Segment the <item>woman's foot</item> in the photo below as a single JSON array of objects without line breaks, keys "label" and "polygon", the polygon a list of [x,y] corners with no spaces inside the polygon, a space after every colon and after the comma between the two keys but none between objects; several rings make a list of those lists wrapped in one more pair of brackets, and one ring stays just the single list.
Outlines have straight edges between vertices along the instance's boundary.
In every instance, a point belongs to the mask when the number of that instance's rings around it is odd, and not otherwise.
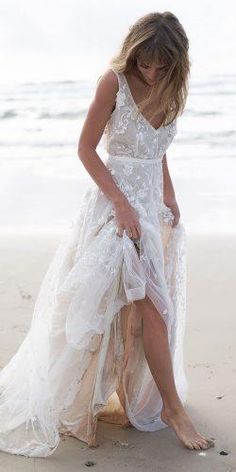
[{"label": "woman's foot", "polygon": [[164,423],[173,428],[178,438],[183,444],[183,445],[189,449],[207,449],[215,445],[214,440],[210,438],[206,438],[197,432],[190,418],[184,408],[179,408],[176,412],[168,411],[167,409],[163,408],[161,412],[161,418]]},{"label": "woman's foot", "polygon": [[131,427],[133,427],[132,423],[128,420],[127,420],[122,424],[122,428],[125,429]]}]

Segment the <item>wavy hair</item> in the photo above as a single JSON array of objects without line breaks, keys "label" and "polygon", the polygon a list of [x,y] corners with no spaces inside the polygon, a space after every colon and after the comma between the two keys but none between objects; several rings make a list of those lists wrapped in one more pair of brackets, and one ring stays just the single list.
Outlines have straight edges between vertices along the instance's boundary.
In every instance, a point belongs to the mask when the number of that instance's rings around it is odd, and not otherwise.
[{"label": "wavy hair", "polygon": [[151,87],[150,93],[138,103],[138,110],[142,113],[148,105],[154,102],[157,104],[155,111],[148,117],[151,121],[158,114],[163,112],[165,117],[163,123],[165,125],[169,124],[178,116],[182,114],[186,103],[188,92],[188,78],[191,64],[188,53],[189,49],[189,41],[183,28],[176,16],[168,10],[162,13],[158,12],[148,13],[140,18],[130,27],[127,35],[124,39],[118,53],[109,60],[109,64],[117,73],[130,71],[137,65],[137,60],[149,64],[162,65],[166,66],[158,76],[157,83]]}]

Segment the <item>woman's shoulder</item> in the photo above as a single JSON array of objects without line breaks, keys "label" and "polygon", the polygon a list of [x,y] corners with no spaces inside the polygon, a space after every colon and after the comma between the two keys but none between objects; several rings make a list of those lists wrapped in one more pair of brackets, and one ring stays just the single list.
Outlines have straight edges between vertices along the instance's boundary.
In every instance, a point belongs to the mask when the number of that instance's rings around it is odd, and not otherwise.
[{"label": "woman's shoulder", "polygon": [[113,68],[109,67],[104,71],[102,75],[98,77],[97,83],[101,84],[106,87],[107,86],[112,89],[116,89],[116,91],[118,90],[120,81],[120,73],[116,71]]},{"label": "woman's shoulder", "polygon": [[95,93],[95,98],[98,102],[103,104],[106,103],[109,105],[114,103],[115,102],[117,93],[119,89],[119,82],[114,72],[109,68],[110,69],[107,69],[101,74],[97,80],[97,83]]}]

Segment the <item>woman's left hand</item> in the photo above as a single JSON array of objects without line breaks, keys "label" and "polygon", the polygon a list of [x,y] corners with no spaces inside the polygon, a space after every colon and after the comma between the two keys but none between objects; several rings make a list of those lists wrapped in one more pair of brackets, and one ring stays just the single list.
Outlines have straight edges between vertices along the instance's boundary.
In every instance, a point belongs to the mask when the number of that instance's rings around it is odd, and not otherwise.
[{"label": "woman's left hand", "polygon": [[170,208],[172,212],[174,217],[172,223],[172,227],[175,227],[178,223],[181,215],[180,214],[179,208],[177,203],[175,199],[170,199],[172,200],[164,201],[164,202],[167,207]]}]

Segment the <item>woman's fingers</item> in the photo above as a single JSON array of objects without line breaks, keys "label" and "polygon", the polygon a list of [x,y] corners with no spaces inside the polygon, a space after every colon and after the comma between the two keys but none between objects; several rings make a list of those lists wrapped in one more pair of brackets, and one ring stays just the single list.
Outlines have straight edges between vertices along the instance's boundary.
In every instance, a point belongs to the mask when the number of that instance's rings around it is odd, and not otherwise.
[{"label": "woman's fingers", "polygon": [[140,235],[137,227],[134,227],[132,231],[132,239],[139,239],[140,237]]},{"label": "woman's fingers", "polygon": [[117,235],[121,237],[123,236],[123,235],[124,230],[129,238],[130,237],[132,239],[139,239],[140,237],[140,233],[138,228],[134,226],[133,227],[129,227],[123,228],[125,227],[119,227],[117,231]]},{"label": "woman's fingers", "polygon": [[139,239],[141,234],[141,226],[139,220],[139,219],[140,218],[136,217],[133,224],[131,228],[131,238],[134,239]]},{"label": "woman's fingers", "polygon": [[128,206],[122,207],[117,207],[116,210],[117,227],[118,226],[116,233],[119,237],[120,237],[124,236],[123,235],[124,230],[129,238],[133,239],[139,239],[140,237],[141,232],[141,228],[139,220],[139,216],[133,207],[131,207],[128,203]]}]

